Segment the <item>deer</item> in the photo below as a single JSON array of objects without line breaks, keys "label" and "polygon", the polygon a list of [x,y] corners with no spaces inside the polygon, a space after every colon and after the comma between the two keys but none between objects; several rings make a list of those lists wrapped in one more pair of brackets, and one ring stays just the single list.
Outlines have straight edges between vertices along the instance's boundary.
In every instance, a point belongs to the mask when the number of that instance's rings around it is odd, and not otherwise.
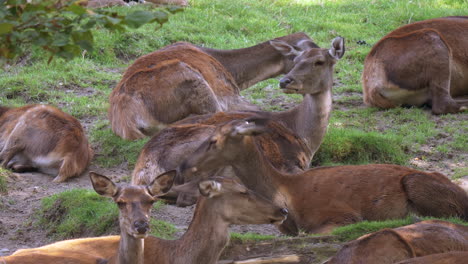
[{"label": "deer", "polygon": [[[199,263],[210,264],[216,263],[222,251],[229,241],[229,232],[228,227],[233,224],[272,224],[279,225],[286,219],[288,212],[285,208],[281,208],[232,179],[220,177],[214,177],[210,179],[198,182],[192,182],[174,187],[183,192],[191,192],[196,191],[200,193],[191,224],[185,234],[179,240],[165,240],[152,236],[144,237],[144,263],[171,264]],[[48,256],[65,254],[68,250],[77,255],[82,252],[95,257],[93,264],[108,260],[113,263],[109,257],[117,251],[119,236],[108,236],[96,238],[79,239],[64,241],[33,250],[21,250],[11,256],[24,256],[31,253]],[[199,186],[197,190],[193,185]],[[9,257],[5,257],[8,263]]]},{"label": "deer", "polygon": [[[168,170],[175,169],[179,166],[181,161],[190,156],[214,131],[217,125],[233,120],[242,120],[249,117],[261,117],[268,118],[273,121],[268,123],[270,133],[265,133],[255,138],[262,147],[254,151],[263,151],[277,169],[282,171],[294,173],[306,170],[309,166],[313,156],[319,147],[325,135],[331,110],[332,100],[333,68],[336,62],[345,54],[344,38],[338,37],[333,40],[330,48],[312,48],[306,51],[301,51],[285,42],[281,41],[269,42],[286,55],[295,53],[294,66],[280,81],[280,87],[287,93],[303,94],[303,101],[292,109],[280,112],[251,111],[219,113],[190,117],[181,121],[161,131],[145,144],[139,156],[132,174],[132,184],[144,184],[151,181],[153,175]],[[177,204],[182,206],[193,203],[193,199],[185,198],[173,193],[172,197],[177,197]],[[177,179],[176,184],[181,183]]]},{"label": "deer", "polygon": [[437,254],[433,254],[421,257],[413,258],[396,263],[398,264],[424,264],[428,263],[433,264],[461,264],[465,263],[468,258],[468,251],[452,251],[454,252],[441,253]]},{"label": "deer", "polygon": [[296,236],[299,229],[309,233],[329,233],[333,228],[366,220],[373,221],[402,218],[413,212],[423,216],[446,217],[456,216],[468,220],[468,197],[465,191],[442,174],[435,172],[429,173],[402,166],[389,164],[353,165],[325,167],[318,167],[294,174],[282,172],[274,167],[255,139],[260,133],[267,133],[268,128],[264,123],[269,120],[235,120],[219,126],[214,133],[203,142],[196,151],[183,161],[179,167],[175,182],[189,178],[195,181],[200,179],[204,174],[195,172],[209,171],[228,166],[232,167],[236,175],[246,186],[289,210],[289,217],[279,228],[280,232]]},{"label": "deer", "polygon": [[432,114],[439,114],[456,113],[468,109],[468,99],[460,98],[468,95],[468,54],[466,50],[468,43],[468,16],[457,16],[431,19],[417,22],[403,26],[391,32],[374,45],[365,60],[362,81],[364,97],[364,102],[368,105],[386,109],[401,106],[421,106],[427,104],[431,105]]},{"label": "deer", "polygon": [[58,183],[63,182],[72,177],[80,175],[84,172],[92,160],[93,152],[89,144],[82,126],[79,121],[72,116],[50,105],[35,104],[14,108],[0,107],[0,163],[2,167],[17,172],[37,171],[57,176],[52,181]]},{"label": "deer", "polygon": [[[344,245],[338,253],[323,264],[354,264],[377,263],[381,264],[402,263],[466,263],[467,252],[463,254],[455,253],[455,251],[468,251],[468,226],[461,225],[439,220],[427,220],[410,225],[391,229],[387,228],[361,237]],[[465,256],[464,262],[433,262],[432,260],[441,259],[441,256],[445,257],[450,256],[459,260],[461,255]]]},{"label": "deer", "polygon": [[[53,244],[38,248],[19,250],[9,257],[5,257],[6,263],[26,263],[30,258],[38,263],[89,263],[144,264],[144,240],[148,235],[149,229],[150,213],[154,202],[157,201],[159,196],[167,192],[171,187],[176,174],[175,171],[170,171],[157,176],[151,184],[147,185],[123,185],[119,186],[106,176],[91,171],[89,174],[94,190],[101,196],[112,198],[114,202],[118,205],[119,213],[119,218],[120,236],[110,236],[99,238],[86,238],[61,241]],[[83,258],[79,257],[83,254]]]},{"label": "deer", "polygon": [[166,125],[182,119],[191,115],[198,115],[230,110],[254,110],[258,108],[248,102],[240,96],[240,90],[247,88],[263,80],[289,72],[293,65],[294,53],[285,54],[277,49],[272,43],[278,41],[285,42],[299,50],[306,50],[316,46],[305,33],[295,33],[258,44],[248,48],[229,50],[220,50],[201,47],[185,42],[178,42],[138,58],[125,72],[121,80],[113,90],[109,98],[110,106],[108,114],[112,129],[117,135],[125,139],[132,140],[138,139],[153,135]]}]

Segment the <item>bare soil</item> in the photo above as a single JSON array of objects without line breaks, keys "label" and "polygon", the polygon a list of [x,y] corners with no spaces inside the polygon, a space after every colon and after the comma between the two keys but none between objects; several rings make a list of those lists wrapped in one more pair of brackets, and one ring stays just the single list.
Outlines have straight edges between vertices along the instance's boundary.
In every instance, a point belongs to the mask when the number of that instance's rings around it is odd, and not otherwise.
[{"label": "bare soil", "polygon": [[[18,249],[36,247],[53,242],[46,232],[33,224],[35,209],[39,208],[41,199],[53,194],[76,188],[92,188],[86,173],[80,177],[74,178],[63,184],[52,183],[52,176],[35,173],[25,173],[21,174],[13,174],[8,183],[9,190],[7,194],[0,194],[0,256],[9,255]],[[250,232],[275,235],[278,239],[258,243],[249,242],[233,241],[223,254],[224,263],[233,263],[232,261],[250,258],[269,257],[282,255],[295,256],[299,260],[292,263],[319,263],[331,256],[342,246],[329,237],[311,237],[289,238],[280,237],[280,234],[273,225],[261,225],[259,226],[235,226],[230,230],[241,233]],[[451,176],[456,168],[467,167],[468,163],[468,151],[461,151],[442,155],[434,151],[435,147],[449,139],[450,135],[441,134],[441,136],[422,145],[416,156],[412,158],[411,165],[423,170],[438,171]],[[183,235],[190,222],[194,207],[179,208],[171,205],[167,205],[153,214],[154,217],[174,224],[178,230],[176,236]],[[334,96],[334,109],[345,110],[358,107],[364,107],[359,92]],[[89,170],[104,174],[118,181],[131,174],[126,164],[115,167],[103,169],[91,164]],[[280,105],[285,108],[289,108],[297,103],[280,95],[268,96],[263,100],[262,105]],[[442,128],[446,125],[450,125],[450,121],[437,116],[430,116],[436,123],[438,128]],[[88,118],[81,120],[88,131],[94,124],[94,120]],[[457,182],[464,187],[468,187],[468,175]],[[468,113],[457,114],[457,118],[468,120]],[[351,100],[341,100],[345,97],[351,98]],[[72,86],[66,89],[74,90]],[[92,95],[92,91],[87,92]]]}]

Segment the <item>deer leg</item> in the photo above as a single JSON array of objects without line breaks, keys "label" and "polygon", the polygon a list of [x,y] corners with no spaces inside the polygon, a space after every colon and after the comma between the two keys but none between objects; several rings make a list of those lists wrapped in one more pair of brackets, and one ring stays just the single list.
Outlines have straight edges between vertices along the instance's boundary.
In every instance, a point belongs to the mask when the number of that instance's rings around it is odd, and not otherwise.
[{"label": "deer leg", "polygon": [[439,173],[416,173],[407,175],[402,179],[402,183],[408,198],[411,208],[421,215],[425,216],[444,217],[450,217],[457,216],[463,218],[464,220],[468,220],[468,197],[464,190],[452,182],[446,177]]},{"label": "deer leg", "polygon": [[0,152],[0,160],[2,161],[1,166],[5,168],[7,168],[14,156],[23,150],[23,148],[17,145],[11,146],[6,145],[2,152]]},{"label": "deer leg", "polygon": [[63,160],[59,170],[58,175],[54,178],[53,182],[60,183],[66,181],[67,179],[76,175],[79,173],[79,169],[76,164],[75,161],[68,156],[66,156]]},{"label": "deer leg", "polygon": [[450,83],[451,82],[447,80],[439,83],[435,82],[431,85],[432,107],[432,112],[435,114],[439,114],[456,113],[461,111],[462,106],[455,100],[451,96],[449,92]]}]

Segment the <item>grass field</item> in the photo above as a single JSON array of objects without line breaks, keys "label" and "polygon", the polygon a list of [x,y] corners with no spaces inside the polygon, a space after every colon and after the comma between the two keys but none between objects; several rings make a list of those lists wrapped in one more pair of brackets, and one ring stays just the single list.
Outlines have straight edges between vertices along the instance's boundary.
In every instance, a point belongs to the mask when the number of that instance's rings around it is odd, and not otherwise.
[{"label": "grass field", "polygon": [[[346,40],[346,54],[336,67],[334,94],[334,107],[328,132],[323,144],[313,161],[313,165],[378,163],[397,163],[424,169],[439,170],[455,178],[468,177],[468,113],[434,117],[428,109],[398,108],[384,111],[363,106],[360,77],[365,57],[373,45],[383,36],[397,27],[411,22],[438,17],[468,14],[468,0],[462,0],[327,0],[192,0],[184,11],[170,16],[169,22],[158,28],[152,25],[111,34],[102,28],[94,32],[95,50],[71,61],[53,60],[49,65],[44,52],[38,48],[31,48],[29,53],[4,68],[0,75],[0,105],[17,106],[34,103],[45,103],[57,106],[81,120],[86,128],[96,154],[93,164],[105,168],[119,166],[131,170],[142,147],[147,139],[133,142],[123,140],[112,134],[107,118],[108,96],[126,68],[138,57],[177,41],[187,41],[198,45],[222,49],[247,47],[273,38],[300,31],[307,33],[320,47],[328,47],[335,36],[343,36]],[[278,79],[272,79],[260,83],[242,92],[245,97],[265,109],[275,111],[282,110],[281,106],[269,104],[273,98],[291,103],[301,101],[300,96],[282,94],[278,87]],[[111,9],[124,13],[131,10],[152,8],[145,5],[128,7],[116,7]],[[162,235],[169,238],[174,231],[172,226],[161,225]],[[5,184],[0,170],[0,193]],[[101,234],[101,227],[96,227],[95,234]],[[44,206],[50,206],[51,201],[46,200]],[[115,209],[111,215],[116,217]]]}]

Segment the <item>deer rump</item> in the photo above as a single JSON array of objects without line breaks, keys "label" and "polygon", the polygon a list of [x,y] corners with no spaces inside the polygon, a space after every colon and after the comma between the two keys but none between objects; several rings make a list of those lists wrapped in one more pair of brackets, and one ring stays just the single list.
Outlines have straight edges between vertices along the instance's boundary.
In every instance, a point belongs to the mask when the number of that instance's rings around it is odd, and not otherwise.
[{"label": "deer rump", "polygon": [[462,110],[461,106],[468,106],[468,101],[456,98],[468,95],[468,54],[466,50],[468,43],[468,17],[447,17],[422,21],[407,25],[393,31],[379,41],[372,49],[366,58],[362,77],[364,100],[366,104],[383,108],[393,108],[401,105],[414,106],[420,106],[426,104],[432,105],[432,110],[434,114],[453,113]]},{"label": "deer rump", "polygon": [[78,120],[54,107],[43,105],[29,105],[22,107],[9,109],[0,116],[0,160],[3,166],[18,172],[31,171],[37,170],[48,174],[57,175],[53,182],[62,182],[71,177],[81,174],[89,164],[93,154],[85,135],[82,127]]}]

